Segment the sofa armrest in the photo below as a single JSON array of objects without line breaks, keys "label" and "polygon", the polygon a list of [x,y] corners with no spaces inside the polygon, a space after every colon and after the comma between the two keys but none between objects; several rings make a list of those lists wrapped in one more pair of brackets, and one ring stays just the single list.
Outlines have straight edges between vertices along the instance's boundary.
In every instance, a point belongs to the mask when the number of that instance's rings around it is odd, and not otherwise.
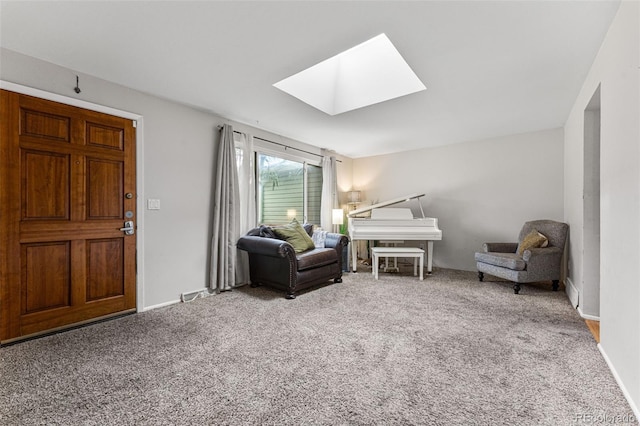
[{"label": "sofa armrest", "polygon": [[[338,266],[341,272],[343,269],[343,254],[344,248],[349,244],[349,239],[347,236],[337,233],[328,233],[326,237],[325,244],[325,248],[332,248],[337,251],[338,261]],[[348,260],[347,263],[348,266]]]},{"label": "sofa armrest", "polygon": [[337,233],[328,233],[326,237],[325,244],[325,248],[337,248],[338,246],[345,247],[348,243],[348,237],[344,235]]},{"label": "sofa armrest", "polygon": [[256,254],[274,257],[279,257],[283,258],[289,256],[295,257],[295,252],[292,245],[286,241],[272,238],[255,236],[242,236],[237,243],[237,248],[252,254]]},{"label": "sofa armrest", "polygon": [[512,253],[515,253],[517,249],[518,243],[506,242],[489,242],[483,244],[483,248],[484,252]]},{"label": "sofa armrest", "polygon": [[551,268],[559,265],[563,254],[563,250],[557,247],[548,247],[544,248],[534,248],[523,251],[523,258],[526,263],[527,261],[527,269]]}]

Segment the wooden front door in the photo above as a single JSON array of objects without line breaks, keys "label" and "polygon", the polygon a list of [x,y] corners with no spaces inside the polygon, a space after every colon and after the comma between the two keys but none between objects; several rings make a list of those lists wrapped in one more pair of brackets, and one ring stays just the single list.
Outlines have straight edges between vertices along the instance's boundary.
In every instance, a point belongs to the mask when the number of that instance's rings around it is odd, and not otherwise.
[{"label": "wooden front door", "polygon": [[136,236],[121,231],[127,221],[136,221],[135,158],[135,133],[133,124],[130,120],[2,90],[0,98],[0,343],[30,335],[135,309],[136,277]]}]

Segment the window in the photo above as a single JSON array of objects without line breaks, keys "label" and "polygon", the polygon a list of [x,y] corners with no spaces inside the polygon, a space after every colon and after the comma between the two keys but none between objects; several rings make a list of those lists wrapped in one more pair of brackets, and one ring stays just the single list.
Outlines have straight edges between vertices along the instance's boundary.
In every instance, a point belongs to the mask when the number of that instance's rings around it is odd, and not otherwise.
[{"label": "window", "polygon": [[307,213],[307,222],[313,224],[320,225],[321,215],[321,202],[323,181],[322,176],[322,167],[307,164],[307,204],[308,208]]},{"label": "window", "polygon": [[258,222],[273,225],[289,223],[294,217],[301,223],[306,222],[316,224],[320,224],[320,204],[322,189],[322,168],[305,162],[294,161],[266,154],[257,153],[258,197]]}]

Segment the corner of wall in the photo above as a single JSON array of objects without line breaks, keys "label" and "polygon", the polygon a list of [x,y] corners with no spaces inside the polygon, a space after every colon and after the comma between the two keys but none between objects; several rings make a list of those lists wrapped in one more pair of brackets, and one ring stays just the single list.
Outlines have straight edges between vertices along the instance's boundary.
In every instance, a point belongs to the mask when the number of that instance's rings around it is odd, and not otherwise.
[{"label": "corner of wall", "polygon": [[578,290],[572,281],[569,277],[566,277],[565,282],[565,291],[571,303],[571,304],[574,308],[578,308],[579,306],[579,292]]}]

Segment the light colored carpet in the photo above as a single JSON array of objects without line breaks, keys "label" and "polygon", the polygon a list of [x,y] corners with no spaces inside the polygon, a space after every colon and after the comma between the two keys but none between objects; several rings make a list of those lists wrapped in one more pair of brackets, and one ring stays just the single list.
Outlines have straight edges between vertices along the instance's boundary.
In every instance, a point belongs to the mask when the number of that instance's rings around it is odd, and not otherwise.
[{"label": "light colored carpet", "polygon": [[563,293],[526,285],[517,296],[506,282],[478,282],[475,273],[439,269],[421,282],[409,275],[383,275],[375,282],[369,273],[346,274],[342,284],[329,285],[304,292],[294,301],[284,300],[283,293],[266,288],[244,288],[198,300],[125,317],[47,337],[0,348],[0,425],[134,425],[245,424],[288,425],[310,424],[375,425],[404,424],[429,425],[580,425],[585,416],[631,416],[632,412],[600,354],[592,336]]}]

